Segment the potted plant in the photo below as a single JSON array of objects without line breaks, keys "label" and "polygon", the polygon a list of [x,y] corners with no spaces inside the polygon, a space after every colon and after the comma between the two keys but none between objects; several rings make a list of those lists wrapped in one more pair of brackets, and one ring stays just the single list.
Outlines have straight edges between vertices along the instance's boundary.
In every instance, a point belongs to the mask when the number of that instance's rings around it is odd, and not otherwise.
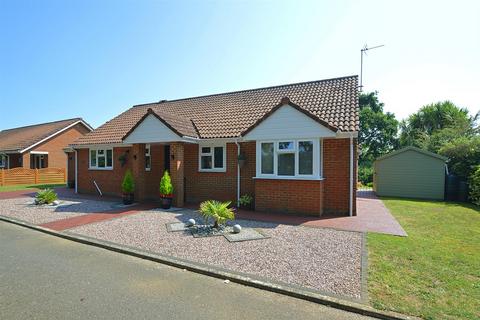
[{"label": "potted plant", "polygon": [[239,200],[239,204],[242,209],[252,210],[254,209],[254,205],[253,196],[246,194],[245,194],[241,196]]},{"label": "potted plant", "polygon": [[243,167],[246,161],[246,155],[243,153],[242,153],[238,155],[238,163],[241,168]]},{"label": "potted plant", "polygon": [[171,207],[173,196],[174,189],[171,180],[170,176],[167,170],[165,170],[160,182],[159,192],[160,192],[161,203],[161,207],[164,209],[168,209]]},{"label": "potted plant", "polygon": [[135,188],[134,179],[131,170],[127,170],[124,177],[122,184],[123,200],[123,204],[128,205],[133,203],[134,201],[134,192]]}]

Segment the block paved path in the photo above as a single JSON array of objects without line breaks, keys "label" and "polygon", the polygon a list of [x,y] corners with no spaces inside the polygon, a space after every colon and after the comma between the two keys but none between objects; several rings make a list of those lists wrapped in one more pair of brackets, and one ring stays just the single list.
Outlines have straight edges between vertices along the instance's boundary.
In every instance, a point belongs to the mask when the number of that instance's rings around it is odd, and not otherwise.
[{"label": "block paved path", "polygon": [[292,215],[280,213],[263,212],[240,210],[237,211],[236,218],[241,219],[246,219],[296,225],[302,225],[312,227],[326,227],[349,231],[366,232],[374,232],[400,236],[407,236],[407,234],[398,222],[392,215],[379,198],[371,191],[359,191],[357,194],[357,216],[350,217],[348,216],[331,216],[327,215],[321,217]]}]

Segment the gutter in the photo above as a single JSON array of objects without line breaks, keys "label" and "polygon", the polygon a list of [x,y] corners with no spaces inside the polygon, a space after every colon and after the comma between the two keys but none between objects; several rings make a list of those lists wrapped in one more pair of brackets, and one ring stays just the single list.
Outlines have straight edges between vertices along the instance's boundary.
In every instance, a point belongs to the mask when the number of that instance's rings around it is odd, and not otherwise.
[{"label": "gutter", "polygon": [[240,164],[238,160],[238,158],[240,155],[240,145],[237,138],[237,140],[235,140],[235,144],[237,145],[237,160],[236,158],[237,166],[237,208],[241,207],[240,206]]},{"label": "gutter", "polygon": [[353,187],[354,179],[353,174],[354,176],[354,169],[353,171],[354,166],[353,163],[354,159],[353,140],[354,135],[351,132],[350,137],[350,162],[349,166],[350,176],[349,195],[349,216],[353,216]]},{"label": "gutter", "polygon": [[78,159],[78,152],[75,148],[74,150],[75,154],[75,192],[77,195],[78,191]]}]

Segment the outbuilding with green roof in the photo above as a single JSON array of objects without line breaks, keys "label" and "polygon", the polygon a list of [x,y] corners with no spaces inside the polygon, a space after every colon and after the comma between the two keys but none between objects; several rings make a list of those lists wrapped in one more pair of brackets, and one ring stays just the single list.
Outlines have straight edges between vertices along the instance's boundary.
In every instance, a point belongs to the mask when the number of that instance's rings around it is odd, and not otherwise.
[{"label": "outbuilding with green roof", "polygon": [[447,158],[415,147],[407,147],[402,149],[392,152],[377,159],[374,163],[374,190],[377,195],[384,196],[412,198],[416,198],[444,200],[446,164]]}]

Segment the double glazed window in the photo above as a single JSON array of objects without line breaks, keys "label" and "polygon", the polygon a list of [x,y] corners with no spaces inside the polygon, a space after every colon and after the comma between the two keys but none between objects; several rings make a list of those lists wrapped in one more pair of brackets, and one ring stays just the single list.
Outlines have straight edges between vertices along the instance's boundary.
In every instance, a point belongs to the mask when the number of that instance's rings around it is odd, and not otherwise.
[{"label": "double glazed window", "polygon": [[7,168],[8,166],[8,160],[7,155],[4,154],[0,154],[0,168]]},{"label": "double glazed window", "polygon": [[320,177],[320,145],[319,140],[306,140],[290,140],[272,141],[258,142],[258,147],[260,155],[259,160],[259,166],[256,173],[260,176],[279,177]]},{"label": "double glazed window", "polygon": [[113,149],[90,149],[90,169],[112,169],[113,167]]},{"label": "double glazed window", "polygon": [[224,172],[226,167],[225,165],[226,151],[225,145],[199,145],[199,171],[211,171]]},{"label": "double glazed window", "polygon": [[145,169],[146,171],[150,171],[151,169],[151,149],[150,144],[146,144],[145,147]]}]

